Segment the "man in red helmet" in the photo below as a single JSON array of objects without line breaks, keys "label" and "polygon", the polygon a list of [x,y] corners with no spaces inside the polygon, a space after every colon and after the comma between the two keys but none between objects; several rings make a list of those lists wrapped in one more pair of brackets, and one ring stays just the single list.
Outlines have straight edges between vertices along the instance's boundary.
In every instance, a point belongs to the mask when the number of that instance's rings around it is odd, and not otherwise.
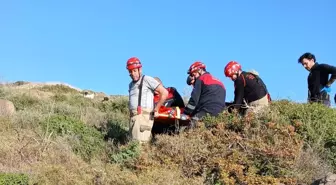
[{"label": "man in red helmet", "polygon": [[[133,58],[128,59],[126,67],[132,80],[129,85],[129,99],[130,119],[130,123],[129,127],[131,138],[137,140],[141,142],[148,142],[151,138],[151,131],[153,126],[154,118],[158,116],[158,111],[162,105],[165,101],[168,95],[168,91],[156,80],[153,77],[142,74],[142,65],[139,59],[135,57],[131,57]],[[159,100],[155,106],[154,104],[154,92],[159,93]]]},{"label": "man in red helmet", "polygon": [[[206,71],[206,66],[201,62],[197,61],[192,64],[189,69],[187,73],[195,80],[193,84],[194,87],[187,105],[186,106],[183,113],[191,117],[192,119],[192,123],[191,127],[195,127],[196,122],[201,119],[208,114],[211,116],[216,116],[220,113],[225,109],[225,104],[226,90],[222,82],[216,78]],[[192,84],[192,78],[189,84]]]},{"label": "man in red helmet", "polygon": [[268,106],[270,101],[270,97],[266,86],[262,80],[257,73],[242,71],[241,65],[235,61],[231,61],[224,67],[224,72],[225,76],[231,78],[232,81],[234,81],[234,89],[235,87],[234,96],[234,101],[229,109],[230,113],[232,109],[236,109],[240,112],[247,107],[247,111],[251,111],[258,112],[263,108]]}]

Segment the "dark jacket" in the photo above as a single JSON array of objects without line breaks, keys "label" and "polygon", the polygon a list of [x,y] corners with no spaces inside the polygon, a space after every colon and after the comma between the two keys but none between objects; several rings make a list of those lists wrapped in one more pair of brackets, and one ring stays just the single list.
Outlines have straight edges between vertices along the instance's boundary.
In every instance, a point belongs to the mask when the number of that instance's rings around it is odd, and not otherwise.
[{"label": "dark jacket", "polygon": [[194,84],[194,88],[191,94],[189,101],[184,110],[184,114],[187,114],[193,116],[198,113],[202,113],[201,115],[208,113],[212,116],[216,116],[219,113],[223,111],[225,107],[226,89],[221,81],[213,77],[210,73],[206,72],[206,73],[202,75],[196,79]]},{"label": "dark jacket", "polygon": [[308,76],[308,97],[309,101],[316,102],[323,100],[327,97],[326,93],[322,93],[320,92],[322,88],[326,86],[329,80],[329,76],[330,74],[332,79],[336,79],[336,67],[326,64],[319,64],[316,62],[313,67],[312,67]]},{"label": "dark jacket", "polygon": [[266,86],[260,77],[251,73],[243,71],[234,82],[235,91],[234,92],[234,96],[235,94],[233,105],[234,103],[234,108],[239,108],[244,104],[243,100],[245,99],[246,103],[249,103],[260,99],[264,97],[268,94],[268,92]]}]

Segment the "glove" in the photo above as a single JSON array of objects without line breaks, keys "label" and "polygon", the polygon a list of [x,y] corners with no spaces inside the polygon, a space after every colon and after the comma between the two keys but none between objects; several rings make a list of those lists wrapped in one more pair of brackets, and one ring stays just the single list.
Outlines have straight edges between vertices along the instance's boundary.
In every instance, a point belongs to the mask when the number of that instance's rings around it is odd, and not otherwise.
[{"label": "glove", "polygon": [[180,117],[181,120],[188,120],[189,118],[189,116],[185,114],[181,114]]},{"label": "glove", "polygon": [[324,92],[330,93],[331,92],[331,88],[327,86],[325,86],[320,92],[326,91]]}]

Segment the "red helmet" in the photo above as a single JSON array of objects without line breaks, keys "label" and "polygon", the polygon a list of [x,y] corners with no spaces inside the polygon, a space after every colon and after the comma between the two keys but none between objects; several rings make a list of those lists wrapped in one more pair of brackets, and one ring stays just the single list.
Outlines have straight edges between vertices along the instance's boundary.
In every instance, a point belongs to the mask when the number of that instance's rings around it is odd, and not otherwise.
[{"label": "red helmet", "polygon": [[226,77],[231,77],[235,74],[240,70],[241,70],[241,66],[238,62],[234,61],[230,61],[225,67],[224,69],[224,73]]},{"label": "red helmet", "polygon": [[188,71],[187,74],[190,74],[200,69],[205,69],[206,68],[205,64],[204,64],[201,62],[197,61],[195,62],[190,66]]},{"label": "red helmet", "polygon": [[132,57],[128,59],[126,68],[129,70],[138,69],[136,68],[141,68],[142,66],[141,62],[140,61],[137,57]]}]

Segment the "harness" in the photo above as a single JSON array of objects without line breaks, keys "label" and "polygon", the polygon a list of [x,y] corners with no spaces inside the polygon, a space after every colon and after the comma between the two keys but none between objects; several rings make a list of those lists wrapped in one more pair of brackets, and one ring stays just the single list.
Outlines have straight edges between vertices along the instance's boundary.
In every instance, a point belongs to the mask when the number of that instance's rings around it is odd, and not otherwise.
[{"label": "harness", "polygon": [[138,102],[137,113],[139,116],[142,112],[141,104],[142,90],[143,82],[145,75],[143,75],[139,85],[139,91]]}]

